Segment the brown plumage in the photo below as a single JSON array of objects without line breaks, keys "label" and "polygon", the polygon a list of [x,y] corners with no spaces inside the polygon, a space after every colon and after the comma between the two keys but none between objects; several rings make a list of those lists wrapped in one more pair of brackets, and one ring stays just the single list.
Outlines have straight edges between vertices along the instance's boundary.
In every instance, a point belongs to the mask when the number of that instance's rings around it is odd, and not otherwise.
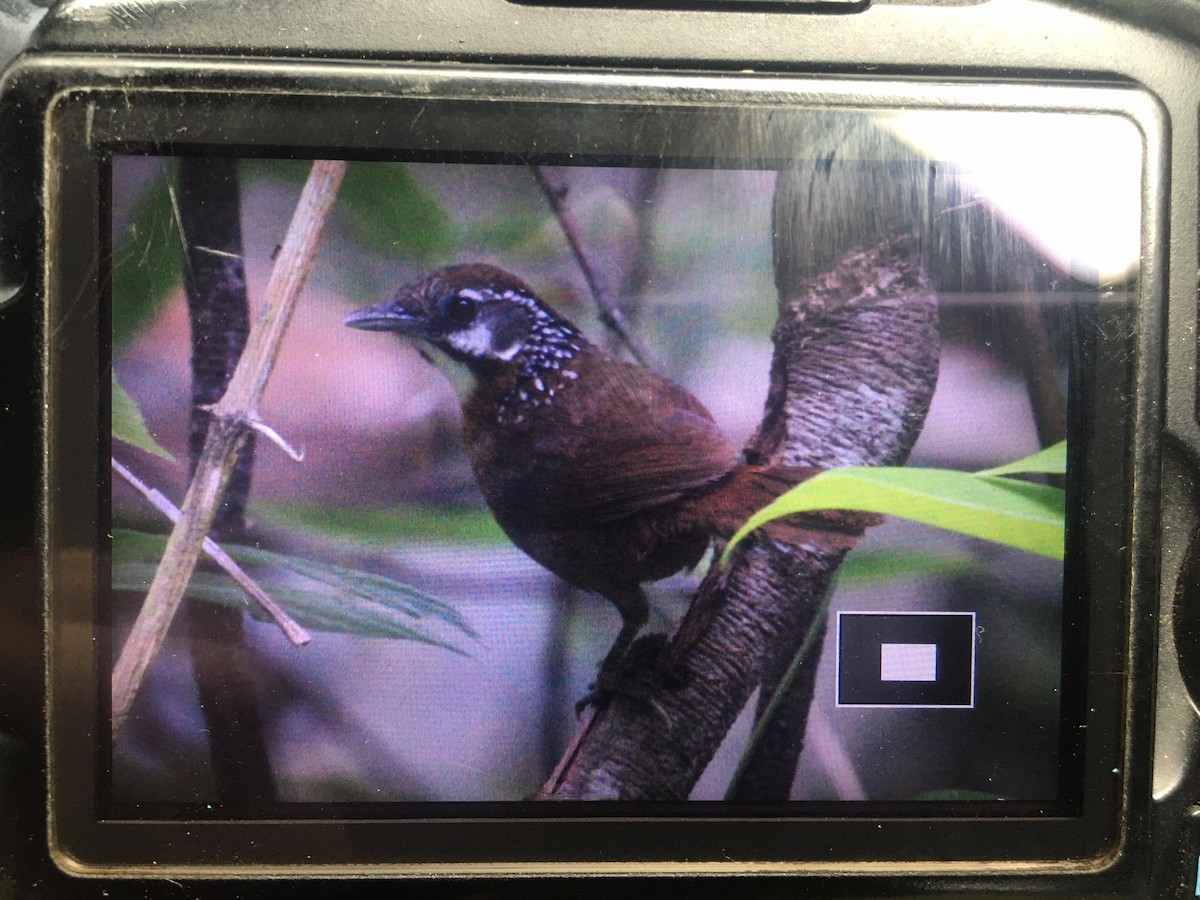
[{"label": "brown plumage", "polygon": [[[647,619],[648,605],[641,585],[696,565],[714,537],[728,538],[752,513],[813,473],[811,469],[745,465],[702,404],[683,388],[645,368],[615,359],[538,299],[520,279],[492,266],[468,263],[439,270],[401,289],[389,302],[354,313],[345,323],[358,328],[395,331],[424,340],[475,375],[473,386],[463,399],[464,437],[474,476],[499,524],[516,545],[542,565],[576,587],[604,595],[619,609],[624,624],[600,671],[610,673]],[[791,516],[767,531],[778,540],[848,547],[861,532],[861,521]]]}]

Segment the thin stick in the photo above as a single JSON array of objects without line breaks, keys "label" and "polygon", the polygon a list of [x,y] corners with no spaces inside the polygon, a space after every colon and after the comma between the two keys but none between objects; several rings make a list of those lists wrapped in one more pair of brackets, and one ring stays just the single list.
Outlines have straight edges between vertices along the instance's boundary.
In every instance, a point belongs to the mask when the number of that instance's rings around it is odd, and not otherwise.
[{"label": "thin stick", "polygon": [[[212,538],[206,537],[202,545],[205,553],[215,562],[253,599],[267,612],[293,644],[298,647],[311,642],[311,635],[265,593],[231,557]],[[166,496],[156,489],[149,487],[114,457],[111,461],[113,469],[142,495],[160,512],[174,523],[178,523],[182,514]]]},{"label": "thin stick", "polygon": [[590,734],[598,712],[595,707],[588,707],[583,713],[578,727],[561,758],[543,785],[531,799],[540,800],[555,800],[555,794],[570,771]]},{"label": "thin stick", "polygon": [[196,564],[238,452],[250,430],[249,423],[260,419],[257,406],[268,380],[301,289],[311,269],[320,232],[331,209],[347,165],[342,161],[319,161],[314,164],[272,272],[263,313],[251,334],[224,396],[215,406],[206,442],[182,506],[181,516],[168,541],[167,546],[146,598],[114,668],[112,679],[112,713],[114,737],[120,732],[149,666],[160,650]]},{"label": "thin stick", "polygon": [[614,300],[584,243],[578,221],[565,202],[569,189],[565,181],[549,168],[534,164],[531,168],[556,217],[588,284],[603,324],[615,333],[638,362],[644,366],[650,366],[650,354],[632,330],[627,318]]}]

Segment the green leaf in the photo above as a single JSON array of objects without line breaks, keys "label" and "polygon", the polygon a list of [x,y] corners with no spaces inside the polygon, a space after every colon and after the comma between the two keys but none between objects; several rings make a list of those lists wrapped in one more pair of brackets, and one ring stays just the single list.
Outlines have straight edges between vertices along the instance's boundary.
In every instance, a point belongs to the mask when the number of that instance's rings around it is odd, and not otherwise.
[{"label": "green leaf", "polygon": [[113,438],[174,462],[174,457],[157,442],[148,430],[141,412],[135,401],[117,382],[114,374],[111,381],[112,433]]},{"label": "green leaf", "polygon": [[1064,557],[1065,493],[1060,489],[997,477],[983,476],[949,470],[890,467],[861,467],[825,471],[786,493],[751,517],[732,538],[721,560],[726,563],[734,547],[749,533],[774,519],[794,513],[831,509],[848,509],[897,516],[1058,559]]},{"label": "green leaf", "polygon": [[[365,636],[406,639],[439,646],[466,656],[457,639],[463,636],[478,638],[476,633],[454,607],[401,582],[377,574],[271,552],[248,546],[224,544],[223,549],[244,567],[266,593],[307,629]],[[146,592],[167,542],[164,537],[117,528],[113,534],[113,589]],[[261,620],[267,617],[224,573],[197,572],[193,574],[186,593],[191,597],[244,610]]]},{"label": "green leaf", "polygon": [[312,166],[311,161],[300,159],[266,159],[248,158],[240,161],[239,173],[244,182],[253,178],[267,177],[300,187],[305,183]]},{"label": "green leaf", "polygon": [[[436,196],[418,183],[409,167],[402,163],[360,162],[350,164],[339,190],[336,212],[350,229],[355,239],[364,249],[383,255],[404,254],[419,261],[448,256],[459,238],[452,218]],[[299,186],[306,180],[310,162],[294,160],[246,160],[243,170],[249,177],[268,176]]]},{"label": "green leaf", "polygon": [[980,476],[995,476],[1022,473],[1066,474],[1067,441],[1061,441],[1051,446],[1019,460],[975,473]]},{"label": "green leaf", "polygon": [[124,346],[152,318],[167,297],[181,283],[183,250],[170,191],[171,168],[164,166],[162,175],[153,182],[136,204],[125,233],[120,238],[113,257],[111,318],[114,348]]},{"label": "green leaf", "polygon": [[464,226],[461,240],[464,245],[478,247],[494,252],[513,251],[527,248],[530,243],[543,232],[547,221],[546,214],[514,210],[510,213]]},{"label": "green leaf", "polygon": [[400,250],[417,259],[427,259],[448,254],[456,241],[455,230],[450,216],[434,195],[422,188],[414,179],[409,168],[401,164],[360,164],[349,169],[339,192],[339,208],[352,226],[359,241],[367,248],[383,254],[392,254]]}]

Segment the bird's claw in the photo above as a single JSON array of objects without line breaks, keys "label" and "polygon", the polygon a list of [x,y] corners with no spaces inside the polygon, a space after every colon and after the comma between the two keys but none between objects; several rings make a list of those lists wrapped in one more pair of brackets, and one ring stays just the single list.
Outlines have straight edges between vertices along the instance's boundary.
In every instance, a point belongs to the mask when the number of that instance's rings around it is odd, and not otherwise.
[{"label": "bird's claw", "polygon": [[577,718],[590,706],[601,710],[619,696],[639,706],[657,713],[666,721],[667,715],[655,698],[655,694],[663,689],[677,690],[685,684],[683,674],[675,668],[664,664],[667,638],[665,634],[650,634],[634,642],[625,654],[614,660],[606,660],[587,692],[574,706]]}]

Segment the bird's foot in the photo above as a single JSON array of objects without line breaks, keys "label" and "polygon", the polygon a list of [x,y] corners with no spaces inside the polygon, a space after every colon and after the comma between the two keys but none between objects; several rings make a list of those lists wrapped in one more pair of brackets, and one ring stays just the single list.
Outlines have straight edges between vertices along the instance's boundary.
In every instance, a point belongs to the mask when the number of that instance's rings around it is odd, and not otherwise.
[{"label": "bird's foot", "polygon": [[616,658],[606,658],[588,692],[574,705],[577,716],[590,706],[600,710],[617,697],[624,698],[638,705],[660,712],[654,698],[661,689],[678,690],[687,683],[683,673],[678,667],[667,664],[667,635],[659,633],[646,635],[634,641],[625,653]]}]

